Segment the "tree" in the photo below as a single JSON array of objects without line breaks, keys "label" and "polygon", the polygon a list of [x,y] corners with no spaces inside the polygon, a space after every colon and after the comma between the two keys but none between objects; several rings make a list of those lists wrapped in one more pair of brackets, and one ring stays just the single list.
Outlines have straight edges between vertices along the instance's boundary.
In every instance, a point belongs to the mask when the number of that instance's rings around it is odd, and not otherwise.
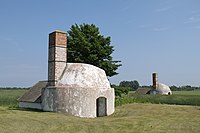
[{"label": "tree", "polygon": [[122,65],[117,63],[122,62],[117,60],[118,61],[113,60],[112,56],[110,55],[114,52],[113,46],[110,45],[110,37],[105,37],[105,39],[103,35],[100,35],[99,28],[97,27],[93,24],[89,25],[90,24],[84,24],[78,25],[76,24],[71,26],[70,30],[68,32],[68,60],[69,62],[86,63],[94,65],[101,68],[105,70],[106,73],[109,77],[119,74],[115,71]]},{"label": "tree", "polygon": [[111,85],[113,89],[114,87],[115,92],[115,96],[117,96],[121,97],[123,95],[127,95],[130,90],[131,92],[131,88],[129,87],[121,87],[116,85],[112,85]]},{"label": "tree", "polygon": [[133,90],[137,90],[139,87],[139,82],[135,80],[133,82]]},{"label": "tree", "polygon": [[120,82],[119,86],[122,87],[131,87],[133,91],[138,89],[139,87],[139,82],[135,80],[133,81],[124,81]]}]

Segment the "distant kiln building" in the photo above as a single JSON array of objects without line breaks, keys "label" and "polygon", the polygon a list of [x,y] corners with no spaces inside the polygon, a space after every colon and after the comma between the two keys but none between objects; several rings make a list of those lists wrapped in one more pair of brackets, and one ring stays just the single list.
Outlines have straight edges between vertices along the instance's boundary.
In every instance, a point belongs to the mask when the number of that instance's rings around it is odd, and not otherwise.
[{"label": "distant kiln building", "polygon": [[158,75],[157,73],[153,73],[152,76],[153,86],[150,88],[138,88],[135,93],[138,94],[157,94],[168,95],[172,95],[172,92],[168,86],[164,84],[158,82]]},{"label": "distant kiln building", "polygon": [[92,118],[100,116],[104,116],[112,114],[114,111],[114,99],[115,101],[114,89],[110,87],[110,84],[107,78],[105,71],[95,66],[87,64],[81,63],[67,63],[67,36],[65,32],[59,31],[55,31],[49,34],[49,45],[48,68],[48,81],[40,81],[27,92],[19,99],[19,107],[24,108],[29,108],[40,109],[45,111],[62,112],[66,112],[75,116],[85,117]]}]

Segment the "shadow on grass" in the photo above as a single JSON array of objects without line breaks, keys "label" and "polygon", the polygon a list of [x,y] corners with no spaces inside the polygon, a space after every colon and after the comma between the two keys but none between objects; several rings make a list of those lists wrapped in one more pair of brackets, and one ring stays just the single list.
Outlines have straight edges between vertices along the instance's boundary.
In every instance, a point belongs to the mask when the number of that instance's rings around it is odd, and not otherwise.
[{"label": "shadow on grass", "polygon": [[43,111],[38,109],[24,108],[20,108],[16,106],[12,107],[14,106],[10,106],[6,109],[9,110],[16,110],[23,111],[36,112],[45,112]]}]

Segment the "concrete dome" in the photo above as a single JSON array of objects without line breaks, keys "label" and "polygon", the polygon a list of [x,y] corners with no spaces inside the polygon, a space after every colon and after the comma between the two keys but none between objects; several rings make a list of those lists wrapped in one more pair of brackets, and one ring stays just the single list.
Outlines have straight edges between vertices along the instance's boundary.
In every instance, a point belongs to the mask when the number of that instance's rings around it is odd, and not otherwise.
[{"label": "concrete dome", "polygon": [[43,97],[42,102],[42,107],[44,111],[66,112],[75,116],[83,117],[92,118],[100,116],[104,116],[112,114],[114,111],[114,99],[115,101],[114,89],[110,87],[110,84],[108,80],[104,70],[92,65],[80,63],[67,63],[65,68],[61,76],[58,80],[56,86],[49,86],[43,91],[42,96]]},{"label": "concrete dome", "polygon": [[69,86],[86,87],[92,87],[106,89],[111,88],[110,85],[110,84],[107,78],[105,71],[95,66],[87,64],[81,63],[67,63],[66,68],[64,71],[63,75],[59,81],[58,81],[57,85],[60,86]]},{"label": "concrete dome", "polygon": [[170,89],[167,85],[160,83],[158,83],[158,87],[157,90],[158,94],[160,94],[171,95],[172,93]]}]

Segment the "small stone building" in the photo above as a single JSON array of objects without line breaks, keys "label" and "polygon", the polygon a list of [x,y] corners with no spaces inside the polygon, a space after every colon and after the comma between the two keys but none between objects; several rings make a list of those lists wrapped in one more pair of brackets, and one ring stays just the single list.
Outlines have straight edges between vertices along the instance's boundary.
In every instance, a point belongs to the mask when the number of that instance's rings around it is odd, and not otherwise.
[{"label": "small stone building", "polygon": [[172,95],[172,92],[168,86],[164,84],[158,82],[158,75],[157,73],[153,73],[152,76],[153,86],[150,88],[138,88],[135,93],[138,94],[157,94],[168,95]]},{"label": "small stone building", "polygon": [[[40,85],[33,87],[19,99],[19,106],[23,108],[33,108],[40,109],[46,111],[61,112],[65,112],[76,116],[92,118],[96,117],[109,115],[114,112],[114,99],[115,101],[114,89],[110,87],[110,84],[107,78],[105,71],[95,66],[89,64],[79,63],[67,63],[67,36],[65,32],[60,31],[56,31],[49,34],[49,46],[48,69],[48,82],[39,82]],[[37,106],[35,105],[37,102]]]}]

